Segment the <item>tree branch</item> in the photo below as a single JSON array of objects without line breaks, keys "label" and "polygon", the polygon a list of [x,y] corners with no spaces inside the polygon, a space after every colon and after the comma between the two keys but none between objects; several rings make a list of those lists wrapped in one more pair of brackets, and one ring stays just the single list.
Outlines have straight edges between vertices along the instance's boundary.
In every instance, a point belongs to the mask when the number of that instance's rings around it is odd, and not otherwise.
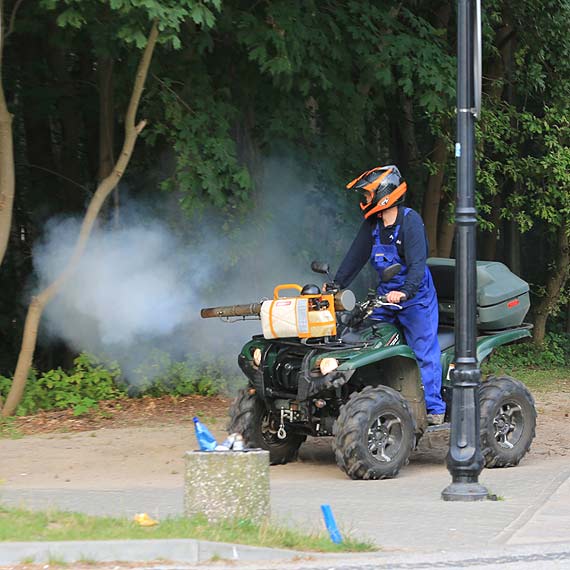
[{"label": "tree branch", "polygon": [[0,415],[6,417],[13,414],[22,398],[35,351],[39,326],[43,311],[48,302],[56,295],[75,270],[85,248],[98,215],[106,199],[117,185],[130,160],[137,137],[146,124],[144,120],[135,125],[136,115],[158,35],[158,27],[155,21],[150,32],[147,44],[138,67],[125,122],[125,137],[122,150],[112,172],[100,182],[88,205],[77,240],[70,258],[60,274],[46,287],[31,299],[25,322],[21,348],[11,388],[4,404],[0,411]]},{"label": "tree branch", "polygon": [[84,191],[87,195],[91,196],[92,194],[87,187],[79,183],[68,177],[50,169],[38,165],[30,164],[25,164],[21,163],[17,165],[22,167],[22,165],[41,170],[49,173],[61,178],[78,187]]},{"label": "tree branch", "polygon": [[183,98],[175,91],[155,74],[152,74],[152,77],[155,79],[171,93],[187,110],[193,114],[195,114],[195,112]]},{"label": "tree branch", "polygon": [[9,36],[13,33],[17,12],[24,0],[17,0],[13,8],[9,21],[9,25],[3,40],[5,42]]}]

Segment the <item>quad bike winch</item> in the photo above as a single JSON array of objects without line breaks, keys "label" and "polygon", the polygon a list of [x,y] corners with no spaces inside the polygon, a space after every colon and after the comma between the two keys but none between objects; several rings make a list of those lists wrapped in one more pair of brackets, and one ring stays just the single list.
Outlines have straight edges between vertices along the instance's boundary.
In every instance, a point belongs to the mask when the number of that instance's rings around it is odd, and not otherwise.
[{"label": "quad bike winch", "polygon": [[[285,463],[294,460],[307,436],[332,437],[337,465],[353,479],[382,479],[396,476],[425,432],[448,428],[449,424],[428,427],[422,382],[415,356],[398,327],[394,324],[367,319],[376,306],[398,307],[373,294],[358,304],[350,290],[338,290],[331,281],[324,293],[318,286],[287,284],[276,287],[273,299],[251,304],[202,309],[202,317],[261,319],[262,332],[245,344],[238,358],[238,364],[248,379],[248,386],[240,392],[230,411],[230,431],[242,433],[247,445],[268,450],[272,464]],[[479,390],[481,447],[486,467],[504,467],[517,465],[529,449],[535,434],[536,414],[533,397],[523,383],[509,376],[488,376]],[[477,356],[480,364],[487,359],[496,347],[531,338],[531,326],[522,322],[529,308],[528,285],[498,262],[477,262],[478,323]],[[446,422],[451,417],[452,389],[449,372],[454,368],[454,307],[455,261],[431,257],[428,262],[438,295],[440,320],[439,337],[442,368],[442,396],[447,403]],[[383,279],[388,282],[401,268],[397,264],[385,270]],[[329,265],[313,262],[312,270],[328,275]],[[295,290],[299,294],[291,297],[281,296],[284,290]]]}]

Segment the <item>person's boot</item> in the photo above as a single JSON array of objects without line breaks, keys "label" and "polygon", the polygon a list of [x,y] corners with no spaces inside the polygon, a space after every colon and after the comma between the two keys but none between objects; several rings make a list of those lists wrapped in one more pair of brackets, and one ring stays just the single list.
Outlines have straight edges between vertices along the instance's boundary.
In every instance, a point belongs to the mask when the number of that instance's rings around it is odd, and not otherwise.
[{"label": "person's boot", "polygon": [[444,423],[444,415],[443,413],[441,414],[427,414],[427,419],[428,425],[440,425]]}]

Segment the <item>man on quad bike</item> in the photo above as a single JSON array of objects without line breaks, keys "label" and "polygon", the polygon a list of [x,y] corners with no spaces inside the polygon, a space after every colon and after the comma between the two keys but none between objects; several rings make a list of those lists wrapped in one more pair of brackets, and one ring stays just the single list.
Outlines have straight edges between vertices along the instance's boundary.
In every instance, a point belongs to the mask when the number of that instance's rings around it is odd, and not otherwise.
[{"label": "man on quad bike", "polygon": [[[426,258],[427,242],[420,215],[401,204],[407,187],[395,166],[372,168],[347,186],[363,194],[361,206],[365,220],[339,271],[333,279],[328,264],[314,261],[310,269],[328,278],[325,294],[315,284],[277,284],[271,298],[255,303],[201,309],[203,318],[260,318],[262,334],[256,334],[243,346],[237,361],[248,380],[231,405],[229,431],[242,434],[246,445],[268,450],[272,465],[294,461],[306,437],[332,437],[332,449],[338,467],[353,479],[382,479],[396,477],[425,433],[439,429],[445,407],[440,395],[451,405],[453,386],[449,376],[455,365],[455,259]],[[479,390],[481,450],[487,467],[516,466],[528,451],[535,435],[536,415],[533,397],[523,383],[506,375],[487,377]],[[531,326],[523,322],[530,306],[528,285],[499,262],[477,262],[477,361],[483,363],[497,347],[529,339]],[[369,258],[380,276],[379,292],[358,303],[350,290],[343,289],[362,268]],[[293,296],[281,295],[285,290],[297,291]],[[366,318],[370,321],[370,327],[361,328]]]},{"label": "man on quad bike", "polygon": [[[379,276],[378,295],[386,297],[388,302],[401,305],[401,309],[394,306],[376,307],[368,320],[398,323],[417,359],[425,394],[428,425],[438,425],[444,422],[445,404],[441,396],[441,354],[437,336],[438,328],[438,302],[431,274],[426,264],[428,246],[423,221],[418,213],[403,205],[407,186],[396,165],[376,167],[363,173],[348,184],[347,188],[360,193],[360,206],[364,216],[364,220],[334,279],[335,286],[341,289],[347,288],[369,259]],[[401,264],[402,270],[388,281],[382,281],[382,275],[386,268],[396,263]]]}]

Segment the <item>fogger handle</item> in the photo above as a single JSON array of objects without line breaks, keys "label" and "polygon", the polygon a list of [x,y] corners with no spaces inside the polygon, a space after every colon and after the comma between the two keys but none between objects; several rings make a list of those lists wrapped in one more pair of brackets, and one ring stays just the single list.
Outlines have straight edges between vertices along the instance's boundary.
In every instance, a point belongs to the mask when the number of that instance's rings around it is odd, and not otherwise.
[{"label": "fogger handle", "polygon": [[261,303],[253,303],[251,304],[237,305],[206,308],[201,309],[200,313],[202,318],[232,317],[249,316],[258,316],[261,311]]}]

